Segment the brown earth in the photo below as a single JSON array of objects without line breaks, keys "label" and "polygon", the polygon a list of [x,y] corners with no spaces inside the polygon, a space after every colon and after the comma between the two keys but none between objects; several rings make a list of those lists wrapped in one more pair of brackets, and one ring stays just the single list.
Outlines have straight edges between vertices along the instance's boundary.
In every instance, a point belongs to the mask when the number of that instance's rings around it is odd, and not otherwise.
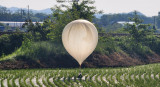
[{"label": "brown earth", "polygon": [[[147,55],[145,58],[141,59],[138,55],[134,54],[134,57],[132,57],[122,52],[117,53],[115,52],[110,55],[106,56],[108,55],[93,54],[91,55],[83,62],[82,67],[88,68],[103,67],[125,67],[139,65],[145,64],[156,63],[160,62],[160,56],[158,54],[154,53],[151,55]],[[0,69],[16,69],[37,68],[78,68],[79,66],[77,62],[72,58],[70,56],[67,56],[63,57],[57,57],[57,59],[53,58],[49,58],[45,59],[45,58],[37,60],[31,60],[26,58],[22,59],[18,59],[5,61],[0,62]]]}]

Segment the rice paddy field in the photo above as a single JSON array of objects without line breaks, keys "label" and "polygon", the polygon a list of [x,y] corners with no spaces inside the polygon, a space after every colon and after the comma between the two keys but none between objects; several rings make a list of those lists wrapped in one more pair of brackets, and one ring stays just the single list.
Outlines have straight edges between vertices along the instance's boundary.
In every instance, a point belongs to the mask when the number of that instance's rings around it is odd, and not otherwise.
[{"label": "rice paddy field", "polygon": [[77,78],[79,73],[79,69],[33,69],[12,70],[0,70],[0,87],[160,87],[160,64],[150,64],[148,65],[144,65],[131,67],[123,68],[84,68],[80,71],[82,71],[82,76],[84,76],[80,79]]}]

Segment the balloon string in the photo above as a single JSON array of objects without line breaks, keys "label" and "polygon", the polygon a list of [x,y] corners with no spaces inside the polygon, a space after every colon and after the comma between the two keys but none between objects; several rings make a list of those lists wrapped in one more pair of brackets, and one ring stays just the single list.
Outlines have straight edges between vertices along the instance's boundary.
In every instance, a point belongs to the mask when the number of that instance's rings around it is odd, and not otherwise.
[{"label": "balloon string", "polygon": [[82,78],[81,69],[81,64],[79,68],[79,73],[78,78],[82,79],[80,78]]},{"label": "balloon string", "polygon": [[81,64],[79,68],[80,68],[80,75],[81,73]]}]

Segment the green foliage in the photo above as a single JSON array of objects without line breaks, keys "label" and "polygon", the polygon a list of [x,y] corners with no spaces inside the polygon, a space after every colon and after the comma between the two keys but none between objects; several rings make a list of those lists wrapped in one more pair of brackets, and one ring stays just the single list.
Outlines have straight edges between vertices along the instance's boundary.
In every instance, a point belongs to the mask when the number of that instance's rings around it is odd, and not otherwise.
[{"label": "green foliage", "polygon": [[[91,21],[99,21],[95,24],[98,29],[99,34],[100,33],[105,33],[104,29],[105,31],[107,28],[107,32],[116,31],[113,33],[117,32],[124,33],[129,33],[130,35],[131,36],[127,36],[115,37],[107,35],[108,36],[99,36],[99,41],[94,53],[105,55],[109,55],[115,52],[124,52],[130,55],[131,56],[137,56],[144,60],[145,60],[146,56],[155,52],[159,54],[160,54],[159,49],[160,51],[160,39],[154,36],[153,34],[154,30],[150,29],[150,24],[142,24],[143,21],[142,21],[135,11],[134,15],[123,16],[119,14],[115,15],[105,15],[100,18],[102,19],[93,20],[95,12],[96,12],[95,7],[88,5],[94,3],[88,1],[84,1],[80,2],[73,2],[70,7],[62,4],[61,6],[56,6],[53,12],[52,16],[45,20],[44,20],[43,24],[37,23],[33,24],[31,20],[26,20],[25,24],[22,26],[28,29],[28,36],[5,35],[0,37],[0,43],[1,47],[0,54],[3,58],[2,60],[4,60],[8,58],[8,59],[19,58],[26,58],[34,60],[39,60],[44,59],[42,60],[46,61],[52,58],[56,60],[53,61],[66,61],[70,62],[70,60],[66,60],[65,58],[71,58],[65,50],[62,44],[62,42],[61,38],[62,32],[65,26],[70,22],[77,19],[85,19]],[[131,24],[127,24],[127,28],[123,29],[122,30],[122,25],[116,23],[117,21],[122,20],[126,20],[127,17],[134,17],[129,19],[134,22],[136,23]],[[10,57],[6,56],[6,55],[11,53],[14,51],[16,51],[12,54],[8,56]],[[42,14],[36,14],[41,17]],[[121,16],[117,19],[115,19],[119,16]],[[14,40],[17,39],[19,40]]]},{"label": "green foliage", "polygon": [[[103,26],[104,27],[108,27],[106,26],[111,25],[119,21],[127,21],[125,22],[129,21],[128,18],[130,18],[134,17],[134,13],[132,12],[133,13],[123,14],[106,14],[102,15],[100,19],[98,19],[95,21],[93,22],[95,22],[99,25]],[[147,17],[143,15],[139,15],[140,12],[138,12],[136,13],[140,16],[138,17],[144,20],[144,24],[154,23],[153,22],[153,18],[151,17]]]},{"label": "green foliage", "polygon": [[147,39],[145,39],[143,44],[150,48],[152,51],[158,54],[160,54],[160,50],[159,52],[160,48],[160,38],[158,37],[157,39],[157,36],[150,35],[145,38]]},{"label": "green foliage", "polygon": [[28,36],[30,37],[25,36],[24,39],[24,41],[23,41],[21,46],[20,49],[22,52],[28,50],[29,50],[29,49],[31,46],[33,42],[32,37]]},{"label": "green foliage", "polygon": [[127,28],[125,28],[126,32],[127,30],[131,36],[130,37],[128,36],[130,38],[122,38],[124,39],[120,41],[119,45],[123,51],[132,55],[134,53],[135,53],[142,57],[142,59],[146,57],[146,55],[151,54],[152,51],[151,50],[149,46],[147,45],[146,44],[147,41],[145,40],[149,37],[147,36],[153,36],[153,30],[148,28],[150,25],[151,24],[142,24],[143,20],[139,19],[139,18],[136,11],[134,13],[134,17],[129,19],[135,23],[131,24],[127,24]]},{"label": "green foliage", "polygon": [[[134,17],[129,19],[135,23],[131,24],[127,24],[127,28],[123,29],[121,29],[121,31],[125,31],[130,34],[130,36],[124,37],[108,37],[110,36],[103,37],[99,37],[100,39],[98,45],[96,49],[96,52],[101,52],[99,53],[107,54],[107,55],[111,53],[120,51],[121,50],[132,56],[133,55],[138,55],[143,59],[148,55],[152,53],[151,49],[152,49],[151,45],[150,46],[146,44],[151,44],[150,42],[151,38],[149,41],[148,37],[151,36],[155,37],[153,35],[153,30],[148,28],[150,27],[150,24],[142,24],[143,20],[141,20],[137,14],[137,13],[135,10]],[[110,28],[114,26],[112,24],[112,26]]]},{"label": "green foliage", "polygon": [[138,43],[134,44],[136,43],[132,40],[134,39],[124,37],[119,39],[120,40],[118,44],[122,51],[123,51],[132,56],[134,56],[134,54],[135,54],[139,55],[142,59],[146,57],[146,55],[152,54],[151,53],[151,51],[149,47],[144,45],[145,44],[139,43]]},{"label": "green foliage", "polygon": [[113,33],[119,33],[126,34],[130,33],[123,28],[120,28],[114,31],[111,32]]},{"label": "green foliage", "polygon": [[[29,58],[34,60],[46,58],[53,58],[57,56],[64,55],[67,53],[62,45],[63,44],[58,44],[51,42],[44,41],[38,42],[32,42],[28,39],[25,39],[27,40],[23,43],[22,48],[22,54],[16,56],[24,56],[25,58]],[[24,43],[27,42],[29,43]]]},{"label": "green foliage", "polygon": [[108,25],[107,27],[104,27],[104,30],[107,32],[113,32],[122,28],[122,25],[117,23],[113,23],[115,24]]},{"label": "green foliage", "polygon": [[[71,6],[67,6],[62,4],[61,6],[56,6],[53,12],[53,16],[51,20],[47,20],[51,22],[50,25],[50,33],[48,34],[49,38],[53,40],[61,43],[61,38],[62,32],[65,26],[70,22],[77,19],[85,19],[91,21],[92,21],[92,20],[94,16],[93,16],[95,12],[95,7],[87,5],[89,4],[93,4],[91,2],[87,1],[82,1],[81,3],[75,2],[73,2]],[[63,10],[64,9],[66,10]]]},{"label": "green foliage", "polygon": [[129,31],[129,32],[134,40],[135,42],[135,44],[142,42],[144,38],[148,35],[153,34],[153,30],[148,28],[150,25],[151,24],[142,24],[143,20],[139,19],[139,18],[136,11],[133,13],[135,14],[133,18],[131,18],[129,19],[135,23],[131,24],[127,24],[127,26],[126,30]]},{"label": "green foliage", "polygon": [[43,41],[47,40],[47,35],[48,31],[45,24],[46,24],[45,20],[43,25],[41,25],[41,24],[37,22],[34,24],[33,23],[31,20],[26,20],[26,21],[22,26],[23,28],[27,28],[27,30],[30,34],[31,32],[31,36],[32,35],[34,40],[37,41],[41,40],[40,41],[42,40]]},{"label": "green foliage", "polygon": [[119,49],[116,42],[115,43],[115,38],[113,37],[107,36],[109,37],[100,37],[99,40],[98,44],[94,52],[97,53],[103,54],[106,55],[104,54],[108,55],[114,52],[117,52]]},{"label": "green foliage", "polygon": [[25,35],[26,34],[21,33],[23,34],[18,34],[4,35],[0,36],[0,56],[8,55],[9,54],[13,52],[22,45],[22,41],[25,39],[23,39]]}]

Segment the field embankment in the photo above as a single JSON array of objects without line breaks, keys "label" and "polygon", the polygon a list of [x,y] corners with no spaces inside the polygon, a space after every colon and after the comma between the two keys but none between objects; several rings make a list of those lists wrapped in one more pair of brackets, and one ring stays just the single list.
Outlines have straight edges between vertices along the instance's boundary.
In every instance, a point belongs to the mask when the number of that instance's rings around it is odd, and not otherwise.
[{"label": "field embankment", "polygon": [[[68,54],[68,55],[59,56],[55,56],[51,55],[52,56],[47,56],[48,58],[43,57],[39,59],[24,58],[24,56],[17,56],[17,58],[13,59],[11,59],[3,61],[0,62],[0,69],[18,69],[35,68],[68,68],[74,68],[79,67],[78,63]],[[141,58],[137,57],[139,56],[135,57],[131,57],[124,53],[121,53],[115,52],[109,55],[105,55],[97,54],[94,53],[86,59],[82,65],[82,67],[89,68],[96,68],[101,67],[99,68],[106,67],[124,67],[140,65],[148,64],[153,63],[159,63],[160,61],[160,56],[156,54],[155,54],[151,56],[147,56],[144,62]]]},{"label": "field embankment", "polygon": [[[0,69],[13,69],[32,68],[74,68],[79,67],[77,61],[72,58],[66,51],[61,43],[54,42],[50,41],[35,41],[37,42],[31,41],[31,39],[26,35],[21,35],[16,34],[16,35],[7,35],[0,37],[0,43],[4,47],[1,47],[1,52],[5,53],[1,53],[0,62]],[[104,38],[104,37],[100,38],[97,46],[94,52],[83,62],[82,67],[111,67],[125,67],[139,65],[154,63],[159,63],[160,61],[160,51],[159,53],[160,47],[160,39],[154,36],[150,36],[146,38],[142,41],[138,43],[134,42],[135,41],[125,36],[119,37],[113,37],[109,36]],[[11,47],[13,49],[8,52],[7,49],[8,51]],[[19,41],[18,38],[23,38]],[[13,40],[17,37],[16,41]],[[10,46],[7,48],[5,47]]]}]

